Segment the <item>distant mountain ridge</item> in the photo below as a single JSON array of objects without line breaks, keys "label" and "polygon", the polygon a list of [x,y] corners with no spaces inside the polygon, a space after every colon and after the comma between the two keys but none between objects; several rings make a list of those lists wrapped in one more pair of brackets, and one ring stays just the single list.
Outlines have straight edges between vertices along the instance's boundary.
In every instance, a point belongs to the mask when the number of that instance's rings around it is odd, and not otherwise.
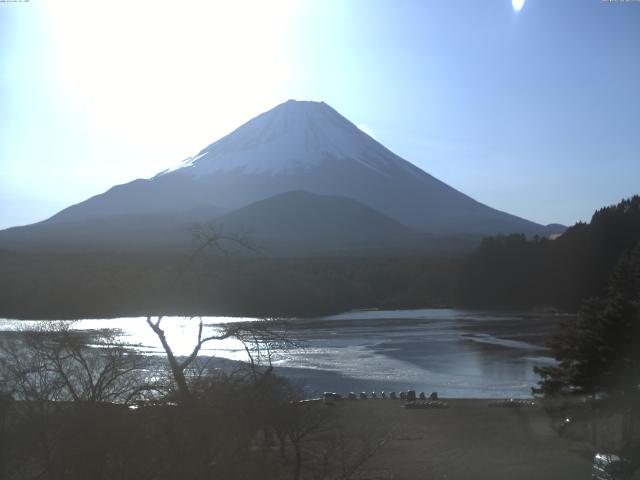
[{"label": "distant mountain ridge", "polygon": [[279,194],[238,209],[215,219],[212,223],[222,230],[228,230],[234,232],[244,232],[249,239],[255,239],[258,245],[270,252],[332,254],[346,251],[376,253],[401,249],[420,250],[426,236],[354,200],[344,197],[317,195],[302,191],[294,191]]},{"label": "distant mountain ridge", "polygon": [[[88,244],[93,241],[85,229],[102,222],[102,231],[109,225],[126,238],[126,231],[140,231],[145,222],[152,222],[159,236],[164,220],[169,238],[180,225],[207,222],[221,216],[231,225],[237,225],[241,216],[248,231],[252,229],[248,218],[267,236],[279,239],[281,245],[292,244],[303,246],[298,239],[285,239],[285,229],[268,232],[260,216],[238,210],[253,205],[254,214],[260,207],[258,203],[274,197],[268,214],[274,225],[285,226],[283,217],[296,218],[320,238],[323,230],[336,232],[332,239],[342,238],[345,246],[352,246],[359,234],[352,226],[358,224],[361,232],[367,232],[368,245],[390,245],[389,237],[405,236],[414,240],[421,235],[470,236],[517,233],[545,236],[563,231],[563,226],[543,226],[492,208],[478,202],[442,182],[391,152],[325,103],[290,100],[256,117],[173,168],[168,169],[149,179],[140,179],[114,187],[81,203],[68,207],[44,222],[30,226],[0,232],[0,246],[17,235],[26,243],[46,245],[46,239],[55,230],[57,239],[64,244],[65,234],[72,243],[83,237]],[[313,204],[323,211],[323,215],[297,214],[295,208]],[[337,226],[350,231],[349,235],[338,235]],[[346,211],[351,212],[350,222],[340,220]],[[354,218],[356,210],[363,216],[359,220]],[[133,242],[144,242],[143,235]],[[289,192],[299,193],[281,196]]]},{"label": "distant mountain ridge", "polygon": [[212,229],[222,235],[235,237],[247,243],[246,247],[239,245],[227,245],[229,249],[242,254],[267,254],[281,256],[320,255],[368,255],[401,252],[405,254],[430,253],[449,254],[470,251],[479,241],[479,237],[472,236],[451,238],[431,235],[416,231],[354,200],[344,197],[317,195],[302,191],[294,191],[279,194],[224,214],[205,216],[203,221],[195,221],[198,210],[188,215],[127,214],[123,215],[107,215],[97,218],[50,223],[43,222],[26,227],[16,227],[0,232],[0,246],[12,249],[40,250],[44,247],[58,251],[90,250],[95,251],[195,251],[201,244],[197,232]]}]

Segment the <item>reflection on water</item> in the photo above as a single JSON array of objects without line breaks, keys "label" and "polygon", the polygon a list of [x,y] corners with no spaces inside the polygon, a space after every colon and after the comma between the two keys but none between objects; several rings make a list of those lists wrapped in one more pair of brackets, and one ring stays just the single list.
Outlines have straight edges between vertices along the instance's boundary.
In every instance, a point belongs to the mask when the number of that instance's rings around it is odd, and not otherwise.
[{"label": "reflection on water", "polygon": [[[134,346],[143,353],[154,354],[163,354],[162,344],[147,324],[146,317],[122,317],[111,319],[84,319],[70,322],[71,328],[75,330],[109,330],[115,332],[122,342]],[[194,347],[197,336],[198,319],[186,317],[163,317],[161,325],[176,355],[189,355]],[[244,360],[246,356],[241,343],[232,339],[227,339],[223,341],[206,343],[201,351],[203,355],[212,355],[223,353],[224,357],[237,360]],[[201,317],[204,324],[203,336],[211,334],[222,324],[234,322],[259,320],[255,318],[223,317]],[[27,321],[0,319],[0,331],[7,331],[21,329],[31,330],[47,324],[49,322]]]},{"label": "reflection on water", "polygon": [[[530,387],[537,382],[532,366],[552,362],[540,340],[547,337],[556,324],[555,318],[529,315],[510,315],[442,309],[358,312],[315,319],[296,319],[291,322],[288,331],[290,336],[303,346],[275,355],[276,370],[298,383],[311,394],[322,391],[346,391],[401,390],[410,388],[425,392],[438,391],[441,396],[456,397],[521,397],[530,395]],[[162,346],[142,317],[73,321],[73,328],[81,330],[112,329],[125,342],[135,346],[143,352],[153,354],[162,353]],[[162,325],[176,355],[190,354],[197,336],[197,320],[180,317],[167,317],[162,320]],[[207,343],[201,353],[236,360],[244,360],[246,355],[241,344],[235,339]],[[206,335],[224,323],[255,320],[251,318],[203,317]],[[0,331],[35,328],[37,322],[0,319]]]}]

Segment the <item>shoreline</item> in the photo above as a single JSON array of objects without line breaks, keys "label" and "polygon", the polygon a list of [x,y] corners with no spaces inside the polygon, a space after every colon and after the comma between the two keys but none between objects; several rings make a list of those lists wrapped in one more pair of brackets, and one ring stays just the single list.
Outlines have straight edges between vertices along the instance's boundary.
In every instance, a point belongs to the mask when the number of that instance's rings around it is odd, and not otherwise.
[{"label": "shoreline", "polygon": [[[531,387],[536,387],[539,379],[533,373],[533,366],[549,362],[548,351],[543,346],[558,320],[554,317],[491,315],[484,312],[437,310],[405,311],[405,318],[395,318],[395,312],[377,312],[389,318],[353,318],[292,322],[288,327],[288,334],[298,346],[287,351],[277,352],[273,358],[275,373],[290,380],[307,398],[320,396],[325,391],[337,392],[343,395],[349,393],[414,390],[428,395],[434,391],[445,398],[531,398]],[[157,340],[142,318],[114,320],[87,320],[76,324],[75,328],[114,328],[122,340],[145,355],[153,355],[161,363],[164,355]],[[189,355],[197,331],[190,332],[185,319],[167,320],[164,325],[175,355]],[[202,356],[214,356],[214,367],[226,369],[242,368],[238,362],[244,354],[241,345],[213,343],[201,351]],[[232,319],[204,319],[207,327],[209,322],[232,321]],[[28,329],[29,323],[15,322],[15,329],[21,324]]]}]

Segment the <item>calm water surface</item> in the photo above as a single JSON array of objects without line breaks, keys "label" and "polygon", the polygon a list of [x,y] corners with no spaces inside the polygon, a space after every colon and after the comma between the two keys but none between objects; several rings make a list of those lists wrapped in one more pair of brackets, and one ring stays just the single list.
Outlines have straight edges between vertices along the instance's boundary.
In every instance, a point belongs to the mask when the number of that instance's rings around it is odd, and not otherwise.
[{"label": "calm water surface", "polygon": [[[532,366],[552,363],[544,344],[559,318],[528,314],[503,314],[443,309],[422,309],[418,310],[357,312],[313,319],[293,319],[289,327],[289,335],[302,346],[275,356],[276,369],[301,387],[310,395],[324,391],[348,392],[414,389],[427,392],[436,391],[443,397],[472,397],[476,398],[525,397],[530,396],[530,387],[537,382]],[[114,319],[88,319],[73,322],[72,328],[80,330],[108,329],[117,334],[121,340],[148,354],[161,354],[163,348],[143,318],[118,318]],[[197,320],[179,317],[165,317],[161,324],[176,354],[189,354],[197,334]],[[208,343],[201,353],[233,360],[246,360],[241,343],[233,340]],[[40,322],[0,319],[0,331],[39,328]],[[212,330],[223,323],[256,320],[251,318],[203,317],[207,329]]]}]

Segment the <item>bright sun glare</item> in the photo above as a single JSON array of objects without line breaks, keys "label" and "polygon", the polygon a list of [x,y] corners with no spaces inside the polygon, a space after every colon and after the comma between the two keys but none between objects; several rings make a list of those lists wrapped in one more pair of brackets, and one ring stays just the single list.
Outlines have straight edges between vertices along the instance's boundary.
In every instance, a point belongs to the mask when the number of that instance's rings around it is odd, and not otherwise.
[{"label": "bright sun glare", "polygon": [[514,10],[514,11],[518,12],[523,8],[525,1],[526,0],[512,0],[512,6]]},{"label": "bright sun glare", "polygon": [[[231,117],[237,124],[242,120],[234,115],[248,115],[246,109],[262,109],[281,100],[278,94],[289,81],[290,69],[287,56],[287,32],[294,8],[290,0],[267,2],[251,0],[164,2],[144,0],[128,3],[126,7],[116,8],[109,2],[103,4],[73,0],[48,4],[46,14],[51,40],[51,59],[58,79],[75,109],[95,123],[90,127],[98,131],[117,128],[125,138],[128,132],[136,131],[140,142],[151,142],[160,135],[170,134],[176,138],[194,136],[194,131],[180,131],[200,124],[208,140],[216,129],[216,118]],[[167,118],[175,122],[169,133]]]}]

